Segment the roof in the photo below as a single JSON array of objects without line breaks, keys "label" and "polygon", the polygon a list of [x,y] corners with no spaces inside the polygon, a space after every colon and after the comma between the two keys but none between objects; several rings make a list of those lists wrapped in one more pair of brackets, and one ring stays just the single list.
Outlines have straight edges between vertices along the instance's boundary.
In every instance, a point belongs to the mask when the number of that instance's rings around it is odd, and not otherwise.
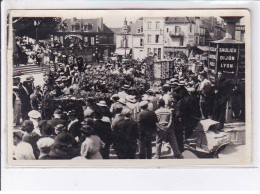
[{"label": "roof", "polygon": [[138,34],[138,28],[139,30],[142,26],[143,28],[143,20],[139,19],[137,19],[136,22],[134,22],[131,26],[131,34]]},{"label": "roof", "polygon": [[71,32],[72,30],[72,26],[77,24],[80,25],[92,25],[92,29],[87,31],[88,32],[101,32],[101,25],[103,25],[103,30],[102,32],[107,33],[114,33],[113,31],[104,24],[103,23],[102,18],[83,19],[79,19],[73,18],[71,19],[64,19],[63,22],[67,24],[67,28],[63,31],[66,32]]},{"label": "roof", "polygon": [[195,22],[195,18],[187,17],[166,17],[165,19],[165,23],[193,23]]},{"label": "roof", "polygon": [[103,33],[115,33],[113,31],[104,24],[103,25]]},{"label": "roof", "polygon": [[213,41],[211,41],[211,43],[222,44],[244,44],[244,42],[239,41],[228,38],[224,38],[224,39]]},{"label": "roof", "polygon": [[111,28],[109,29],[115,33],[113,34],[119,34],[121,32],[122,28]]}]

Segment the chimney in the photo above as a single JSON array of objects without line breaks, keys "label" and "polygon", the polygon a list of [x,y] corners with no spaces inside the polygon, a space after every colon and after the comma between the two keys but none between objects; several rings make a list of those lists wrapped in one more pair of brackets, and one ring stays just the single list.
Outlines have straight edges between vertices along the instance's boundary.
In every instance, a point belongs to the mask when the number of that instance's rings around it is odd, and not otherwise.
[{"label": "chimney", "polygon": [[231,39],[235,39],[235,31],[236,23],[239,22],[242,17],[232,17],[226,16],[228,17],[224,16],[226,17],[221,17],[224,21],[226,24],[226,33],[225,38]]},{"label": "chimney", "polygon": [[103,24],[103,18],[101,17],[99,18],[98,19],[98,26],[101,32],[103,32],[104,29]]}]

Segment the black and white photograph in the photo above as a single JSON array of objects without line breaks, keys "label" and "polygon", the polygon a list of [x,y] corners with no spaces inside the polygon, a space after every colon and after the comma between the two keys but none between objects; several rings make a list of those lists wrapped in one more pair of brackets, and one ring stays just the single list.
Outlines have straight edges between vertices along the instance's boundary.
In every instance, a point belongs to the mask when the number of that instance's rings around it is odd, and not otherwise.
[{"label": "black and white photograph", "polygon": [[202,165],[251,165],[251,99],[250,14],[247,10],[224,10],[47,10],[10,10],[7,19],[7,30],[8,122],[7,134],[8,144],[8,164],[27,166],[64,166],[68,165],[79,166],[147,166]]}]

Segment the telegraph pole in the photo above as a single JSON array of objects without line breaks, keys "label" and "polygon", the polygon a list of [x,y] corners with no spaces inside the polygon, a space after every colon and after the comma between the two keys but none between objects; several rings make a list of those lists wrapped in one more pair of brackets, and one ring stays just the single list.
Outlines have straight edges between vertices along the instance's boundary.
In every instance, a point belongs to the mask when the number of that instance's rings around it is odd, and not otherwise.
[{"label": "telegraph pole", "polygon": [[124,25],[124,29],[123,33],[124,35],[124,43],[125,53],[125,57],[126,59],[126,55],[127,43],[127,22],[125,17]]}]

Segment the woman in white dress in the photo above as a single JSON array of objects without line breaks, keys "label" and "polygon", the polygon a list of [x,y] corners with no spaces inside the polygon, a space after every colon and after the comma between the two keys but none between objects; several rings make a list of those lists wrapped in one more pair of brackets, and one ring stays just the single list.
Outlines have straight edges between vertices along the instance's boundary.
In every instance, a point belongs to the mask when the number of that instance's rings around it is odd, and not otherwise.
[{"label": "woman in white dress", "polygon": [[100,153],[100,149],[105,145],[103,141],[96,135],[95,135],[91,126],[87,125],[83,125],[81,129],[80,130],[82,134],[83,138],[85,138],[84,142],[81,145],[81,150],[80,152],[82,157],[84,157],[88,159],[103,159],[101,154]]}]

